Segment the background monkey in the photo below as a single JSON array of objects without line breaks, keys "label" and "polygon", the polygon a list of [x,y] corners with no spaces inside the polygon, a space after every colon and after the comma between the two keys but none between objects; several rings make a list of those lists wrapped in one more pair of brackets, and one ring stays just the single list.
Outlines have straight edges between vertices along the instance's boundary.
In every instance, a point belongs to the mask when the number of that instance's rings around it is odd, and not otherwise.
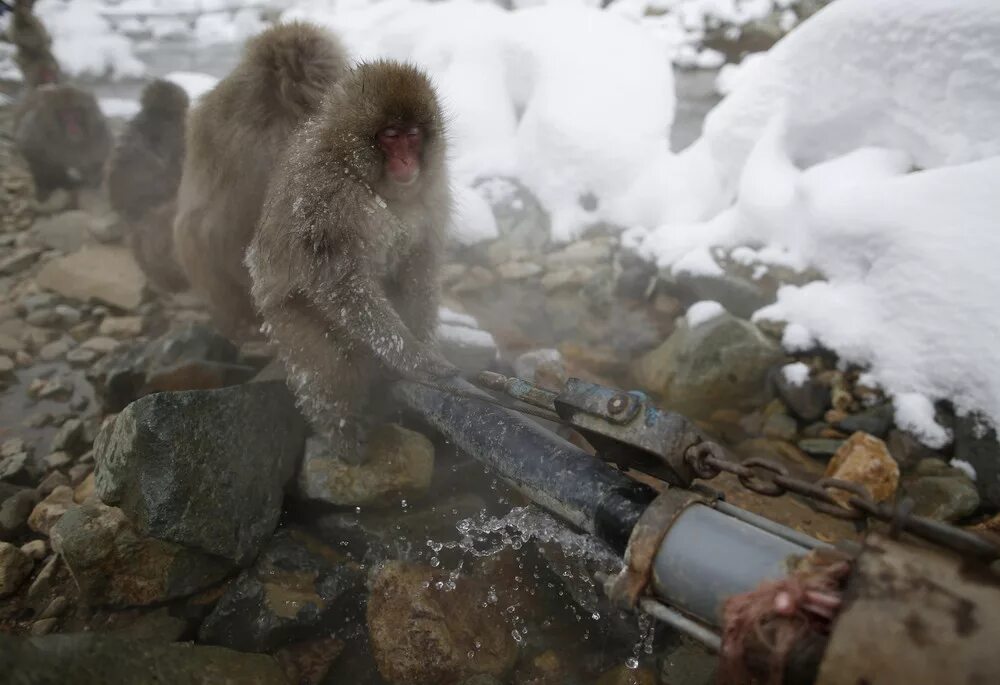
[{"label": "background monkey", "polygon": [[39,196],[43,199],[55,188],[75,188],[82,185],[95,186],[100,183],[103,167],[111,146],[111,135],[105,118],[93,94],[66,84],[45,84],[29,92],[15,112],[14,125],[14,136],[17,147],[28,163],[35,180]]},{"label": "background monkey", "polygon": [[250,280],[243,262],[245,251],[254,233],[268,180],[277,158],[292,131],[318,108],[325,94],[347,70],[347,56],[337,40],[326,31],[307,23],[290,23],[272,27],[248,42],[241,63],[196,105],[188,119],[187,150],[179,193],[174,235],[177,256],[192,288],[205,298],[217,324],[231,338],[249,337],[258,320],[249,297]]},{"label": "background monkey", "polygon": [[156,80],[145,87],[141,97],[141,110],[129,123],[116,144],[107,165],[106,182],[111,206],[124,220],[127,226],[128,238],[137,261],[153,285],[160,290],[171,292],[182,290],[187,286],[187,280],[176,259],[173,240],[173,222],[176,212],[176,195],[180,181],[184,157],[185,120],[189,102],[186,92],[176,84],[163,80]]},{"label": "background monkey", "polygon": [[8,32],[10,40],[17,49],[15,60],[23,75],[25,84],[30,88],[46,83],[55,83],[61,80],[59,65],[51,51],[51,37],[42,23],[33,12],[34,0],[16,0],[13,6],[12,16]]},{"label": "background monkey", "polygon": [[314,426],[329,438],[335,455],[353,462],[361,458],[359,424],[374,386],[387,374],[429,379],[457,374],[457,370],[432,347],[438,312],[437,267],[451,208],[445,156],[444,122],[436,94],[426,74],[411,66],[382,61],[360,65],[335,88],[322,110],[297,132],[268,191],[257,235],[246,255],[253,281],[252,295],[288,372],[289,383]]}]

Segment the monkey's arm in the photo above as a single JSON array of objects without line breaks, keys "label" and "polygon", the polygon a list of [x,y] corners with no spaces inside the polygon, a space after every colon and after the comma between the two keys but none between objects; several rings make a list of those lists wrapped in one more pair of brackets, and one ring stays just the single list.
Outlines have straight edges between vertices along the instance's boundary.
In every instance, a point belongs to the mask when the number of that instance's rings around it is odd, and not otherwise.
[{"label": "monkey's arm", "polygon": [[416,248],[410,257],[402,265],[394,285],[393,300],[397,310],[405,323],[420,341],[429,342],[434,341],[438,320],[439,297],[437,284],[439,251],[428,239]]},{"label": "monkey's arm", "polygon": [[380,284],[367,273],[352,270],[338,279],[319,283],[305,294],[321,312],[331,326],[353,344],[369,349],[376,358],[390,369],[403,376],[425,380],[456,375],[458,370],[416,336],[408,327],[387,298]]}]

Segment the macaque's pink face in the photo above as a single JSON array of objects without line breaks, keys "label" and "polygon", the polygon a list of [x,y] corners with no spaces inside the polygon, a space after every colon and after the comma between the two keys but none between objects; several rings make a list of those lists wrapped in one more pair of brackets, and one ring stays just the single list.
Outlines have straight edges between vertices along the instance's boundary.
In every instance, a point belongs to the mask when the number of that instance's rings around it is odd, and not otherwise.
[{"label": "macaque's pink face", "polygon": [[74,108],[66,108],[59,111],[59,117],[64,129],[70,140],[76,141],[82,137],[83,132],[81,124],[82,118],[79,112]]},{"label": "macaque's pink face", "polygon": [[385,157],[385,172],[389,179],[398,185],[407,186],[415,182],[420,172],[420,158],[423,141],[423,134],[419,126],[405,125],[394,125],[386,128],[379,132],[377,137],[379,145]]}]

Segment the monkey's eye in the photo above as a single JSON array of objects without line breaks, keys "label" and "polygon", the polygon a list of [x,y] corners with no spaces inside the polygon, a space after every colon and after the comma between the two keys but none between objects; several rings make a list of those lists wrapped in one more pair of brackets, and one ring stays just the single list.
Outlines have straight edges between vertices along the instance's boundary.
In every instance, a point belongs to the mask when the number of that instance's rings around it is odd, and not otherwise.
[{"label": "monkey's eye", "polygon": [[400,133],[398,129],[392,127],[382,130],[382,136],[389,138],[395,138],[399,137]]},{"label": "monkey's eye", "polygon": [[420,136],[420,131],[419,127],[412,127],[406,130],[406,136],[412,138]]}]

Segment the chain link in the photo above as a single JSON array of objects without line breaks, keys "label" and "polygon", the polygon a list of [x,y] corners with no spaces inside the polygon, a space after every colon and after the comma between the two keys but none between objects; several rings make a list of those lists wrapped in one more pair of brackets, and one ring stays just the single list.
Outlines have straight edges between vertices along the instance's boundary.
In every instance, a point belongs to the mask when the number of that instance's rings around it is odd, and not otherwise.
[{"label": "chain link", "polygon": [[[790,493],[804,497],[815,510],[840,519],[855,520],[873,519],[890,524],[894,533],[905,532],[960,553],[974,556],[989,562],[1000,559],[1000,546],[985,537],[939,521],[909,513],[910,505],[904,500],[894,507],[874,501],[865,487],[858,483],[832,478],[824,478],[811,482],[790,476],[787,469],[781,465],[766,459],[752,458],[740,463],[728,459],[723,448],[715,442],[705,441],[689,447],[683,458],[700,479],[710,480],[725,472],[734,475],[746,490],[768,497],[777,497]],[[835,497],[834,492],[848,493],[846,504]]]}]

